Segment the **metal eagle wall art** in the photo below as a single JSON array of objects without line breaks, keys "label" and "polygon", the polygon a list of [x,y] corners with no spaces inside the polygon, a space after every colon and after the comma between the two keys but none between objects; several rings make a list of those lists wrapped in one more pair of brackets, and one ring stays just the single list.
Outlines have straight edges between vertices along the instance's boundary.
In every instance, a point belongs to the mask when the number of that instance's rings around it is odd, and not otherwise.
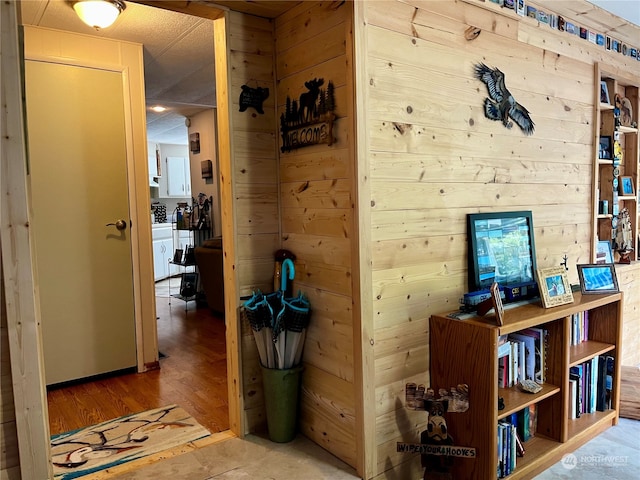
[{"label": "metal eagle wall art", "polygon": [[511,129],[513,124],[510,119],[514,121],[523,131],[527,135],[531,135],[534,130],[534,123],[531,118],[527,109],[517,102],[506,87],[504,74],[497,68],[490,68],[483,63],[475,64],[475,77],[486,84],[489,95],[485,100],[484,105],[485,116],[492,120],[501,121],[506,128]]}]

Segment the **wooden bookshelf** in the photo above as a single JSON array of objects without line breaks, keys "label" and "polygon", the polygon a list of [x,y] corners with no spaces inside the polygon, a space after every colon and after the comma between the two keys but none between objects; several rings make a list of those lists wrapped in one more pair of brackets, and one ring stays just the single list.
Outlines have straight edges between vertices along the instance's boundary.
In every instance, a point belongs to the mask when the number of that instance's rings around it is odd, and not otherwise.
[{"label": "wooden bookshelf", "polygon": [[[597,295],[582,295],[576,291],[573,304],[546,309],[536,302],[505,310],[504,325],[498,326],[493,316],[453,318],[454,311],[430,317],[430,386],[436,390],[464,383],[469,385],[470,406],[466,412],[447,414],[447,426],[456,446],[476,447],[476,458],[454,458],[453,478],[485,479],[496,478],[498,452],[496,439],[498,421],[532,404],[537,404],[538,422],[535,436],[524,444],[526,452],[524,457],[518,457],[516,470],[506,478],[529,478],[552,465],[590,439],[618,421],[619,391],[619,356],[621,341],[623,294]],[[503,389],[498,387],[498,341],[500,336],[530,327],[543,328],[548,331],[546,346],[546,378],[541,391],[536,394],[523,393],[516,387]],[[610,410],[588,414],[574,420],[570,419],[569,370],[571,366],[604,353],[616,358]],[[578,345],[571,346],[571,315],[589,310],[588,340]],[[498,410],[498,397],[504,397],[505,409]]]},{"label": "wooden bookshelf", "polygon": [[[638,261],[637,239],[640,232],[640,210],[638,206],[638,191],[640,179],[640,135],[637,127],[640,104],[640,82],[635,78],[608,66],[596,62],[594,66],[594,105],[594,123],[597,127],[594,132],[593,151],[593,177],[592,193],[593,197],[592,244],[592,261],[595,261],[597,241],[611,241],[613,237],[615,214],[625,208],[629,211],[631,223],[631,232],[634,250],[630,257],[632,261]],[[616,124],[614,100],[616,95],[629,101],[632,108],[631,125]],[[623,157],[614,162],[614,152],[610,151],[607,159],[600,154],[600,137],[610,137],[612,150],[616,138],[621,147]],[[633,178],[634,194],[626,195],[614,183],[614,171],[618,174],[616,180],[619,184],[621,175]],[[606,83],[610,98],[610,103],[601,103],[600,98],[600,82]],[[597,203],[601,200],[607,200],[609,204],[609,215],[603,215]],[[616,262],[619,256],[614,252]]]}]

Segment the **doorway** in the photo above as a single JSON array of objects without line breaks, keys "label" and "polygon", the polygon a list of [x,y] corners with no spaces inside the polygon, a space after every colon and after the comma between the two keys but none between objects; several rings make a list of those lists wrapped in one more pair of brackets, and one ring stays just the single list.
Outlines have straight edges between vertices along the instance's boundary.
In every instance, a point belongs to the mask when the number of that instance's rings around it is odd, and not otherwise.
[{"label": "doorway", "polygon": [[[80,390],[79,385],[68,385],[66,395],[62,394],[63,389],[57,390],[57,395],[62,402],[61,407],[55,407],[61,410],[76,410],[84,426],[101,421],[99,411],[112,412],[111,408],[115,405],[120,409],[138,411],[162,405],[149,405],[147,400],[140,400],[144,397],[140,392],[136,393],[134,389],[126,386],[126,381],[116,377],[113,384],[106,383],[110,378],[103,377],[96,379]],[[167,354],[167,358],[159,360],[161,368],[159,372],[154,371],[143,374],[132,374],[132,378],[143,382],[149,379],[149,383],[143,383],[144,393],[158,394],[159,401],[166,401],[160,394],[168,389],[162,384],[164,371],[171,372],[170,368],[163,368],[165,364],[178,358],[177,354]],[[192,392],[198,402],[209,393],[206,386],[196,382],[195,376],[191,385],[187,385],[183,380],[181,385],[174,389],[180,392],[180,404],[189,412],[188,402],[192,402],[194,411],[190,412],[198,420],[198,410],[202,411],[211,409],[211,405],[205,406],[198,406],[196,400],[189,400],[189,396],[181,392]],[[184,313],[184,307],[175,304],[169,316],[170,320],[170,332],[182,331],[186,333],[185,338],[190,339],[189,334],[195,330],[190,325],[199,319],[202,324],[211,323],[211,317],[202,318],[201,314],[189,318],[190,312],[183,319],[178,315]],[[216,419],[217,429],[226,429],[228,425],[228,401],[219,400],[219,409],[226,409],[227,418],[226,427],[223,421]],[[223,329],[221,334],[216,335],[224,345],[212,348],[217,355],[226,351],[224,347],[225,335]],[[202,350],[194,348],[195,343],[192,341],[183,343],[187,358],[194,359],[190,356],[190,350]],[[112,388],[116,391],[111,385],[120,385],[123,389],[111,399],[106,393]],[[175,380],[185,373],[183,369],[176,367],[172,379]],[[226,374],[226,360],[223,365],[218,363],[220,369]],[[108,413],[110,419],[124,413]],[[215,355],[209,355],[215,361],[219,361]],[[182,325],[179,329],[175,325],[182,321]],[[157,376],[157,382],[152,381],[153,375]],[[160,317],[162,310],[156,305]],[[93,406],[89,406],[89,401],[94,401]],[[55,423],[52,418],[52,430]],[[206,381],[203,374],[201,380]],[[222,385],[221,390],[227,389]],[[55,414],[55,409],[50,411]],[[117,397],[123,400],[113,399]],[[148,213],[145,218],[149,218]]]}]

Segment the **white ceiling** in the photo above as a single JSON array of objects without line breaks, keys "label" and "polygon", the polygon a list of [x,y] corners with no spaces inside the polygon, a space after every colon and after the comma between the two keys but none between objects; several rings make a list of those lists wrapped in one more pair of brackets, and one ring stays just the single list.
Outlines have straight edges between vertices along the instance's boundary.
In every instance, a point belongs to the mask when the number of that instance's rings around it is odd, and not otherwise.
[{"label": "white ceiling", "polygon": [[169,107],[168,111],[158,114],[147,109],[147,128],[148,140],[155,143],[188,144],[188,136],[185,118],[201,111],[215,106],[215,80],[213,40],[213,22],[209,20],[129,2],[126,9],[112,26],[99,32],[80,21],[72,7],[72,3],[64,0],[27,0],[21,2],[22,23],[143,44],[147,107],[158,104]]},{"label": "white ceiling", "polygon": [[[629,21],[634,24],[640,26],[640,0],[586,0],[595,5]],[[638,39],[639,43],[640,39]]]}]

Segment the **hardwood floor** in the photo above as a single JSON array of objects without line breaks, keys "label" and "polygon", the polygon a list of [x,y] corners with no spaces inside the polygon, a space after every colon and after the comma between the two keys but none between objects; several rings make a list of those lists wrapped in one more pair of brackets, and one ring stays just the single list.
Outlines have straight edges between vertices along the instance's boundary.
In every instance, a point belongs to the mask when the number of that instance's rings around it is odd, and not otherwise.
[{"label": "hardwood floor", "polygon": [[640,368],[631,366],[622,366],[621,371],[620,416],[636,420],[640,420]]},{"label": "hardwood floor", "polygon": [[207,308],[196,308],[195,302],[190,302],[186,311],[184,302],[174,298],[169,306],[169,298],[156,296],[159,350],[165,357],[160,359],[160,369],[141,374],[132,373],[54,389],[48,391],[49,421],[52,435],[84,427],[129,414],[174,403],[179,405],[189,413],[201,424],[213,433],[227,430],[229,426],[228,409],[225,330],[224,319],[215,315]]}]

